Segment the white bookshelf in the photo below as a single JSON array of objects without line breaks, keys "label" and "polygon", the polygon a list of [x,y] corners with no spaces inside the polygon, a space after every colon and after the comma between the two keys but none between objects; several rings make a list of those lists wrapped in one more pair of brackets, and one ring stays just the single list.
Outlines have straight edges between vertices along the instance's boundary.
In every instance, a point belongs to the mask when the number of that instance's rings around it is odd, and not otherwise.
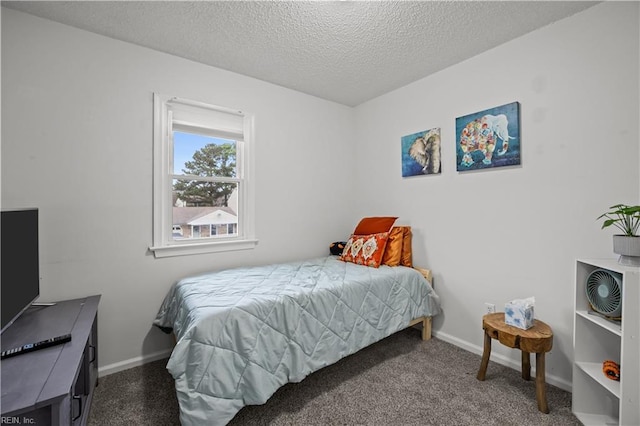
[{"label": "white bookshelf", "polygon": [[[640,425],[640,291],[640,268],[620,265],[615,259],[578,259],[576,263],[575,278],[574,330],[573,339],[574,356],[573,373],[572,411],[584,425]],[[590,273],[597,269],[604,269],[622,274],[622,322],[614,322],[591,313],[585,290],[585,282]],[[602,371],[603,360],[612,360],[620,364],[621,378],[620,382],[608,379]]]}]

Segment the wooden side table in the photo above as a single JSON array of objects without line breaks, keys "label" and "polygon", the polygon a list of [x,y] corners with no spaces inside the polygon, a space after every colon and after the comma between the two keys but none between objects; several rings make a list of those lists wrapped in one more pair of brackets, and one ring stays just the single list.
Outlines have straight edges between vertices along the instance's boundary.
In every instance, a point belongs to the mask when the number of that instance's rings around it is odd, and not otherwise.
[{"label": "wooden side table", "polygon": [[526,330],[505,324],[504,312],[483,315],[482,325],[484,332],[484,348],[481,365],[477,375],[477,380],[484,381],[491,351],[491,339],[496,339],[505,346],[521,350],[522,368],[522,378],[530,381],[530,353],[536,353],[536,397],[539,410],[544,413],[549,413],[546,397],[545,384],[545,353],[551,351],[553,340],[553,334],[551,328],[542,321],[534,320],[534,326]]}]

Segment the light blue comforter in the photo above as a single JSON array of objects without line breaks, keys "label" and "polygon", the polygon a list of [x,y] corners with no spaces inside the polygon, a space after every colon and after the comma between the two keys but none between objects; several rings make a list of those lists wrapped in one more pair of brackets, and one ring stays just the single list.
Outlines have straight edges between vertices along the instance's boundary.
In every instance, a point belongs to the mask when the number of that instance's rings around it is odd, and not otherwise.
[{"label": "light blue comforter", "polygon": [[412,268],[382,266],[378,269],[339,261],[335,255],[301,262],[225,270],[184,279],[173,285],[165,299],[154,322],[159,327],[173,329],[178,341],[166,367],[174,378],[181,412],[180,418],[183,425],[225,425],[245,405],[263,404],[280,387],[289,382],[299,382],[311,373],[361,349],[408,326],[410,320],[423,316],[433,316],[439,313],[439,298],[422,275]]}]

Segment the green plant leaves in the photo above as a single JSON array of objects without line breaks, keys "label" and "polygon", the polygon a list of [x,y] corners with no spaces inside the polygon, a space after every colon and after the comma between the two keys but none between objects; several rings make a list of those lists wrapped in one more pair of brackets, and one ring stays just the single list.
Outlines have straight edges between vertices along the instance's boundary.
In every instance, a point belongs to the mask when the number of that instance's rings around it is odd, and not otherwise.
[{"label": "green plant leaves", "polygon": [[613,225],[622,231],[624,235],[631,236],[637,236],[638,229],[640,228],[640,206],[631,206],[623,204],[617,204],[610,207],[610,211],[602,214],[597,219],[607,218],[603,223],[601,229],[608,227]]}]

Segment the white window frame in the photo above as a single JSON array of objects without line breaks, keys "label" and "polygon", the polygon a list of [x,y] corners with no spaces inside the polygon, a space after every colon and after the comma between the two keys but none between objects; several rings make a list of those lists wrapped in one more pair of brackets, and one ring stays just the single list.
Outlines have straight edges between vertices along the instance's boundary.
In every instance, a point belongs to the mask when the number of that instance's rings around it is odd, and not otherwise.
[{"label": "white window frame", "polygon": [[[149,248],[156,258],[249,249],[254,248],[258,243],[254,230],[255,219],[253,171],[254,165],[251,153],[254,139],[254,116],[240,111],[196,101],[154,93],[153,99],[154,107],[154,124],[153,145],[154,149],[153,170],[153,244]],[[173,149],[172,118],[170,104],[179,104],[197,108],[201,112],[212,111],[237,115],[243,118],[242,141],[237,142],[236,162],[238,183],[238,235],[222,240],[194,240],[184,239],[174,240],[172,236],[172,225],[173,158]],[[225,129],[216,129],[223,134]]]}]

